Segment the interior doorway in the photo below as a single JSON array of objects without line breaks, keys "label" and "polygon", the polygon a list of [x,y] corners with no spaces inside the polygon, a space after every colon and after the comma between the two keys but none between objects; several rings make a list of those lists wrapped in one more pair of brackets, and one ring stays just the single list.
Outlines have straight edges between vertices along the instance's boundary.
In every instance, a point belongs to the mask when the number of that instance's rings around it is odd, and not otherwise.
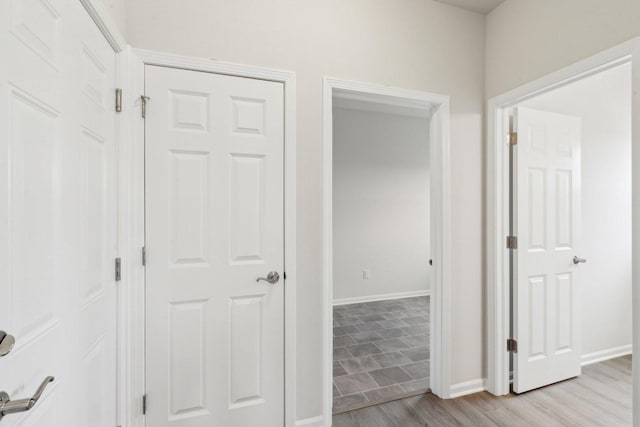
[{"label": "interior doorway", "polygon": [[512,336],[517,344],[517,352],[512,352],[513,391],[522,392],[581,375],[581,366],[631,354],[632,341],[631,178],[631,63],[626,63],[518,103],[511,110],[511,129],[518,137],[512,139],[511,157],[512,173],[512,234],[518,238],[518,248],[512,252],[511,294],[512,298]]},{"label": "interior doorway", "polygon": [[429,294],[431,276],[430,258],[429,187],[429,132],[430,110],[397,106],[347,98],[344,94],[335,94],[333,105],[333,236],[334,241],[333,312],[334,357],[333,364],[333,414],[427,392],[429,388]]},{"label": "interior doorway", "polygon": [[489,390],[494,393],[522,392],[580,375],[582,366],[624,356],[627,364],[631,364],[632,334],[631,162],[632,132],[632,85],[631,58],[622,47],[585,61],[559,73],[539,81],[490,101],[490,122],[495,119],[495,134],[490,126],[491,135],[506,135],[504,146],[497,145],[489,170],[495,172],[495,185],[489,195],[495,202],[495,231],[504,234],[501,248],[497,243],[490,255],[489,273],[496,286],[489,286]]},{"label": "interior doorway", "polygon": [[442,330],[448,323],[448,199],[448,97],[358,83],[325,79],[325,249],[325,301],[325,372],[325,416],[425,392],[430,389],[440,397],[449,397],[448,349],[448,341]]}]

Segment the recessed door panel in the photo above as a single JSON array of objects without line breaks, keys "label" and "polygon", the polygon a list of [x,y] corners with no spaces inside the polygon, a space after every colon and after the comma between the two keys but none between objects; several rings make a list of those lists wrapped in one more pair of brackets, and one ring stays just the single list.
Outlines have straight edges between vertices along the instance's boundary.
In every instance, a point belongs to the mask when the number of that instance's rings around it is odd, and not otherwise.
[{"label": "recessed door panel", "polygon": [[232,262],[258,262],[262,260],[262,247],[264,235],[265,218],[264,193],[265,188],[264,167],[265,160],[263,156],[232,154],[230,159],[231,165],[230,192],[230,250]]},{"label": "recessed door panel", "polygon": [[262,303],[264,296],[253,296],[230,298],[230,317],[229,321],[230,351],[230,408],[259,403],[263,402],[262,389],[262,374],[261,369],[263,361],[262,352],[262,326],[263,322]]},{"label": "recessed door panel", "polygon": [[556,306],[556,337],[555,350],[556,354],[567,352],[573,350],[573,327],[574,329],[573,320],[574,303],[573,292],[573,275],[570,271],[566,273],[560,273],[555,276]]},{"label": "recessed door panel", "polygon": [[546,180],[546,170],[538,168],[530,168],[528,175],[529,190],[528,193],[530,199],[528,204],[529,208],[529,250],[540,251],[546,250],[547,220],[546,211],[547,207],[546,200],[547,187]]},{"label": "recessed door panel", "polygon": [[[44,285],[55,275],[55,245],[54,240],[55,218],[58,214],[56,202],[57,147],[58,141],[56,137],[60,132],[59,113],[29,93],[13,87],[10,94],[11,108],[9,122],[10,183],[11,187],[10,203],[11,209],[9,228],[10,259],[12,263],[10,272],[12,321],[9,326],[14,334],[22,338],[21,344],[34,337],[50,324],[58,314],[50,303],[54,296],[55,289]],[[38,260],[38,268],[32,268],[32,260]]]},{"label": "recessed door panel", "polygon": [[169,412],[171,416],[179,415],[183,416],[190,413],[204,411],[205,404],[206,359],[205,355],[206,325],[206,300],[191,302],[171,304],[170,324],[169,329],[171,358],[170,363],[170,390],[171,396]]},{"label": "recessed door panel", "polygon": [[546,277],[542,276],[529,278],[529,318],[530,330],[529,361],[540,359],[546,357],[547,351],[546,347],[547,341],[547,294]]},{"label": "recessed door panel", "polygon": [[180,265],[206,263],[208,199],[208,174],[209,154],[205,152],[192,152],[172,150],[169,155],[169,177],[170,195],[169,204],[171,236],[171,263]]}]

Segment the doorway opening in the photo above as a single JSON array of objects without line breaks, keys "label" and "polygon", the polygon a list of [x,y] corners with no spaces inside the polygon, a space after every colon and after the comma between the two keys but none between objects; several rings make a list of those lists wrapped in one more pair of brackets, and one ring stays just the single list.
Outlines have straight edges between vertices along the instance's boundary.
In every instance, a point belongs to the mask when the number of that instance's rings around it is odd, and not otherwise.
[{"label": "doorway opening", "polygon": [[[512,201],[513,231],[523,244],[518,255],[513,255],[511,292],[512,298],[512,337],[519,333],[522,352],[511,353],[514,376],[513,389],[522,391],[580,375],[582,366],[631,354],[632,340],[631,177],[631,64],[627,63],[519,103],[512,110],[512,130],[527,133],[520,140],[530,148],[516,145],[512,152]],[[547,323],[548,331],[538,328],[544,321],[540,316],[543,305],[536,306],[536,290],[542,283],[530,277],[543,278],[547,272],[557,279],[555,283],[546,282],[548,294],[554,286],[557,298],[554,302],[558,315]],[[550,161],[556,163],[554,188],[548,192],[541,187],[539,195],[547,192],[549,204],[533,203],[537,195],[535,172]],[[535,258],[544,253],[540,245],[545,231],[550,234],[552,226],[557,230],[545,240],[550,245],[555,237],[554,260],[548,259],[545,267]],[[543,362],[541,358],[530,361],[528,354],[543,354],[542,349],[534,347],[544,344],[545,336],[559,347]],[[555,147],[556,153],[549,158],[534,160],[537,141],[544,140]],[[530,282],[530,293],[522,295],[526,282]],[[547,365],[543,375],[537,371],[543,363]],[[545,124],[546,139],[539,134]],[[571,146],[573,153],[571,162],[567,163]],[[531,373],[536,376],[527,381],[525,377]],[[558,133],[573,128],[576,132]],[[630,369],[631,360],[627,356],[626,363]]]},{"label": "doorway opening", "polygon": [[[621,376],[616,380],[631,384],[632,320],[632,179],[631,175],[632,123],[632,86],[631,57],[622,46],[564,70],[555,84],[553,75],[489,102],[490,121],[495,118],[495,135],[507,135],[502,146],[495,140],[496,156],[488,169],[495,174],[495,186],[489,198],[495,200],[495,231],[509,237],[503,250],[496,241],[489,267],[489,369],[488,388],[493,394],[521,393],[575,377],[575,388],[585,381],[580,376],[583,371],[615,369]],[[632,400],[630,391],[619,398]],[[618,415],[631,420],[632,413]]]},{"label": "doorway opening", "polygon": [[429,240],[429,120],[430,110],[393,106],[346,98],[344,94],[335,94],[333,105],[333,236],[334,242],[333,309],[333,413],[337,413],[426,392],[429,388],[429,291],[431,278]]},{"label": "doorway opening", "polygon": [[325,83],[325,225],[324,338],[325,360],[325,417],[375,404],[432,391],[440,397],[449,397],[448,357],[442,356],[448,349],[448,341],[442,332],[443,324],[448,324],[448,223],[448,98],[444,96],[328,79]]}]

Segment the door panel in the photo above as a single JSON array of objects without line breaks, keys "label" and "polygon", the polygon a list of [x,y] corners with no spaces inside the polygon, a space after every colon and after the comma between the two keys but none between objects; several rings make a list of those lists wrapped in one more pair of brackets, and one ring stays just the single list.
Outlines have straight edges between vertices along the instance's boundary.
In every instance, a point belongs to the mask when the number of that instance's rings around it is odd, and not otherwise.
[{"label": "door panel", "polygon": [[519,393],[579,375],[581,371],[576,292],[579,270],[572,262],[578,239],[580,212],[580,136],[581,124],[579,118],[517,107],[514,114],[514,125],[519,139],[515,154],[514,193],[515,199],[514,228],[519,241],[515,261],[514,299],[515,303],[514,324],[515,337],[518,343],[518,351],[514,357],[514,391]]},{"label": "door panel", "polygon": [[145,72],[145,92],[150,98],[145,126],[146,155],[147,339],[147,364],[148,424],[155,426],[282,426],[284,421],[284,279],[273,285],[255,280],[271,271],[283,272],[284,261],[283,230],[283,87],[280,83],[151,66],[147,66]]},{"label": "door panel", "polygon": [[56,377],[35,407],[26,414],[7,415],[2,421],[2,426],[114,426],[116,422],[116,352],[116,291],[111,269],[115,252],[115,163],[115,115],[112,104],[115,85],[115,54],[79,2],[56,0],[8,0],[0,3],[0,48],[6,60],[0,70],[0,134],[0,175],[0,328],[16,337],[16,346],[10,354],[0,359],[0,389],[8,392],[12,399],[29,398],[48,374]]}]

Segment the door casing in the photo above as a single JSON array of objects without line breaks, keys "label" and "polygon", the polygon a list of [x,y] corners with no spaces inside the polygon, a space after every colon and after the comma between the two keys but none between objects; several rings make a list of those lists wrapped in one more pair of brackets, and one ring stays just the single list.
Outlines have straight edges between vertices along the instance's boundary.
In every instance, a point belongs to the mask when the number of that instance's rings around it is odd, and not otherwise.
[{"label": "door casing", "polygon": [[285,295],[285,409],[285,427],[293,427],[296,423],[296,287],[297,283],[296,256],[296,100],[295,73],[150,51],[129,48],[122,65],[126,75],[123,81],[123,101],[126,124],[123,130],[129,143],[122,147],[120,170],[120,204],[122,236],[122,283],[124,291],[121,341],[123,380],[120,396],[125,414],[123,425],[138,427],[145,425],[145,418],[142,414],[142,398],[145,393],[145,275],[142,263],[142,249],[144,244],[144,123],[141,114],[142,101],[140,97],[144,92],[144,65],[153,65],[279,82],[283,83],[285,104],[284,119],[284,211],[285,269],[287,276]]},{"label": "door casing", "polygon": [[[487,110],[487,217],[486,232],[487,280],[487,377],[486,390],[495,395],[508,395],[510,387],[509,356],[506,346],[509,335],[509,315],[510,301],[509,278],[510,271],[508,250],[505,243],[509,232],[509,148],[508,140],[509,126],[509,110],[519,103],[536,96],[567,85],[598,73],[626,63],[631,63],[633,67],[632,90],[640,88],[640,38],[636,38],[489,100]],[[640,170],[640,114],[640,95],[634,94],[633,98],[632,169]],[[640,269],[633,268],[633,349],[640,343],[640,316],[637,312],[640,307]],[[636,374],[640,369],[640,358],[633,358],[634,384],[634,425],[640,425],[640,383]],[[640,224],[640,178],[634,175],[633,196],[633,224]],[[640,265],[640,227],[633,226],[633,265]]]}]

